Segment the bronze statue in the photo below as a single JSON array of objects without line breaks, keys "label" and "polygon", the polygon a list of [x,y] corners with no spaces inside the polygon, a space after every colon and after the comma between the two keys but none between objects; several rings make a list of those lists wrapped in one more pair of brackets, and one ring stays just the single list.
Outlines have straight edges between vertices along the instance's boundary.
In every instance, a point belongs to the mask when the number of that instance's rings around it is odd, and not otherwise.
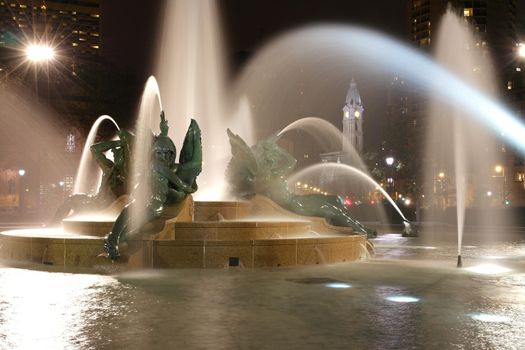
[{"label": "bronze statue", "polygon": [[[57,225],[72,212],[75,213],[98,210],[105,208],[122,195],[129,194],[130,180],[129,176],[131,160],[131,151],[135,136],[131,133],[121,128],[118,132],[118,140],[106,141],[94,144],[90,148],[93,157],[102,171],[102,178],[101,183],[95,195],[79,194],[70,195],[63,204],[58,209],[49,225]],[[113,160],[109,159],[104,153],[110,151],[113,153]]]},{"label": "bronze statue", "polygon": [[315,194],[303,195],[297,195],[289,191],[286,179],[296,165],[296,159],[277,144],[278,136],[274,135],[267,139],[259,142],[250,148],[240,136],[234,134],[228,129],[227,131],[231,146],[232,156],[226,172],[226,177],[230,186],[230,190],[234,195],[245,198],[249,198],[257,194],[265,195],[284,208],[300,215],[324,217],[330,225],[338,226],[351,227],[356,233],[365,234],[372,238],[377,235],[376,231],[367,228],[351,217],[340,196]]},{"label": "bronze statue", "polygon": [[[165,208],[181,202],[188,195],[195,192],[198,188],[196,179],[202,170],[202,156],[201,131],[196,121],[192,119],[185,137],[179,160],[179,164],[175,163],[176,157],[176,148],[173,142],[168,136],[169,127],[163,112],[161,111],[160,134],[155,137],[152,152],[152,157],[147,181],[151,187],[151,194],[143,203],[132,196],[132,201],[125,207],[116,220],[110,233],[105,238],[105,249],[107,256],[113,260],[119,259],[120,254],[118,248],[119,244],[141,228],[144,224],[161,215]],[[136,215],[141,219],[135,220],[130,215],[133,210]]]}]

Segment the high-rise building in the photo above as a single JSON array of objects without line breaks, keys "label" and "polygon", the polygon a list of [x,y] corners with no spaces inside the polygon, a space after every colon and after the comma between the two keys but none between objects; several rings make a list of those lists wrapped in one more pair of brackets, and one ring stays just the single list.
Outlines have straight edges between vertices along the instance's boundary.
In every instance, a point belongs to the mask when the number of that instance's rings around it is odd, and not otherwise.
[{"label": "high-rise building", "polygon": [[98,59],[100,48],[100,0],[0,0],[0,49],[2,53],[0,60],[3,68],[12,70],[20,64],[20,60],[24,59],[25,49],[31,45],[40,45],[49,47],[53,49],[57,60],[74,74],[83,64],[88,64]]},{"label": "high-rise building", "polygon": [[[525,100],[522,67],[524,61],[520,62],[517,52],[519,48],[517,27],[517,0],[409,0],[407,8],[407,27],[410,41],[423,50],[432,51],[437,42],[438,29],[440,22],[448,7],[469,22],[476,38],[472,45],[481,55],[490,57],[496,80],[491,90],[503,99],[511,111],[518,115],[525,116]],[[430,101],[424,92],[414,88],[403,86],[403,92],[396,91],[391,95],[399,97],[389,102],[387,117],[396,120],[404,120],[407,125],[414,126],[412,135],[405,136],[415,144],[421,144],[425,136],[426,115],[430,107]],[[523,179],[525,171],[523,164],[522,157],[517,155],[505,145],[501,145],[501,159],[507,183],[516,185],[521,188],[514,191],[523,197]],[[473,72],[481,67],[473,66]],[[399,89],[394,84],[391,89]]]},{"label": "high-rise building", "polygon": [[440,21],[448,6],[469,21],[479,40],[475,45],[489,51],[494,61],[495,71],[499,78],[499,85],[502,90],[507,89],[507,77],[515,70],[516,58],[516,43],[518,43],[517,24],[517,0],[408,0],[408,29],[411,41],[418,46],[425,49],[431,48],[435,41]]},{"label": "high-rise building", "polygon": [[[39,203],[41,208],[52,208],[51,203],[61,196],[68,194],[80,152],[79,148],[80,130],[89,127],[90,119],[97,112],[93,110],[94,102],[100,100],[97,95],[100,82],[98,73],[101,41],[100,26],[101,14],[99,0],[0,0],[0,88],[11,88],[11,85],[23,86],[23,89],[13,89],[19,93],[25,94],[35,101],[42,102],[52,109],[57,123],[63,126],[64,147],[62,152],[57,148],[44,154],[40,153],[38,164],[33,166],[36,170],[25,176],[32,179],[33,186],[31,193],[32,202]],[[45,157],[65,159],[62,179],[56,179],[54,174],[50,175],[41,168],[42,164],[52,164],[52,161],[47,162]]]},{"label": "high-rise building", "polygon": [[[100,0],[0,0],[0,84],[4,81],[13,81],[28,87],[27,92],[34,91],[38,99],[45,99],[61,115],[73,122],[82,120],[94,99],[93,92],[98,91],[99,75],[95,74],[99,66],[101,41],[100,26],[101,17]],[[52,55],[52,60],[43,59],[39,61],[39,56]]]}]

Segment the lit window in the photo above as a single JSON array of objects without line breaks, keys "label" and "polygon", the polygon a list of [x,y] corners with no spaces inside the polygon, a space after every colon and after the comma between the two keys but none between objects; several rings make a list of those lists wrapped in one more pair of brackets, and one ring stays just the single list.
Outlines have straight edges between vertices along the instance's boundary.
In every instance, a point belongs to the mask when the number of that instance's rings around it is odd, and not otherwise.
[{"label": "lit window", "polygon": [[519,72],[521,72],[521,68],[520,67],[516,67],[516,71]]},{"label": "lit window", "polygon": [[75,135],[71,133],[66,136],[66,152],[67,152],[71,153],[75,151],[76,147],[76,144]]},{"label": "lit window", "polygon": [[99,33],[91,33],[91,36],[95,37],[99,37]]},{"label": "lit window", "polygon": [[513,86],[513,82],[512,81],[508,81],[507,84],[507,88],[508,90],[512,90]]},{"label": "lit window", "polygon": [[92,45],[91,47],[94,49],[99,49],[99,46],[97,45]]},{"label": "lit window", "polygon": [[19,7],[24,9],[27,8],[27,5],[22,4],[18,5],[21,6]]},{"label": "lit window", "polygon": [[464,11],[464,17],[469,17],[473,16],[473,8],[465,8]]},{"label": "lit window", "polygon": [[78,45],[79,44],[75,42],[71,44],[73,45],[71,46],[77,47]]},{"label": "lit window", "polygon": [[519,182],[523,182],[525,178],[525,173],[521,172],[516,172],[515,175],[515,181]]},{"label": "lit window", "polygon": [[101,16],[98,14],[92,14],[91,17],[95,18],[99,18]]},{"label": "lit window", "polygon": [[79,37],[79,41],[86,41],[86,38],[82,37]]}]

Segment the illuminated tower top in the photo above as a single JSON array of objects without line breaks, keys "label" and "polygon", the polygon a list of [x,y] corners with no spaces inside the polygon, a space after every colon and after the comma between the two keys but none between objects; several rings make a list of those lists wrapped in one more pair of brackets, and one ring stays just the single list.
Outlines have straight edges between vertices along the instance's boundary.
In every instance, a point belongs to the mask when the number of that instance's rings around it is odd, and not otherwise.
[{"label": "illuminated tower top", "polygon": [[[347,92],[345,104],[343,108],[343,134],[344,140],[352,145],[358,153],[362,153],[363,145],[363,130],[362,126],[364,109],[358,89],[353,77]],[[345,151],[344,147],[345,147],[343,142],[343,152]]]}]

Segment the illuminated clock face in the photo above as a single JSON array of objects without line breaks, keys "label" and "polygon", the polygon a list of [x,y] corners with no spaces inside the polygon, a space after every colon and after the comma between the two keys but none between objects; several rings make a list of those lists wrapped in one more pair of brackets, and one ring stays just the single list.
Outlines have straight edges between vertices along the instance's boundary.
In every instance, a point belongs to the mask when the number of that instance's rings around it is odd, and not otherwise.
[{"label": "illuminated clock face", "polygon": [[359,111],[355,111],[354,114],[355,117],[358,118],[359,118],[361,114],[360,113]]}]

